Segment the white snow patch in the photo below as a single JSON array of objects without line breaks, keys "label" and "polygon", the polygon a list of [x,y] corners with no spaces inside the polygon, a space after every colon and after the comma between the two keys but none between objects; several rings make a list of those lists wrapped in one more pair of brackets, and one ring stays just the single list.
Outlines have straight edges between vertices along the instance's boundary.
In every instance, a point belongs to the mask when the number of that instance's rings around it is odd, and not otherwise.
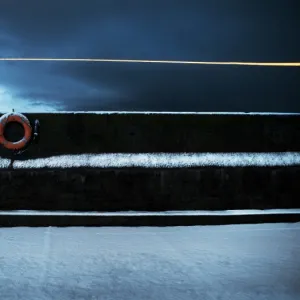
[{"label": "white snow patch", "polygon": [[0,159],[0,169],[5,169],[9,167],[10,165],[10,161],[9,159],[1,158]]},{"label": "white snow patch", "polygon": [[[154,168],[175,168],[198,167],[214,166],[221,167],[237,167],[256,166],[260,167],[287,166],[300,165],[300,152],[282,152],[278,153],[178,153],[156,153],[134,154],[121,153],[99,154],[64,155],[45,158],[31,159],[23,161],[17,160],[13,164],[14,169],[47,168],[74,168],[78,167],[99,168],[118,168],[131,167]],[[6,159],[0,159],[0,166],[7,167],[10,161]]]}]

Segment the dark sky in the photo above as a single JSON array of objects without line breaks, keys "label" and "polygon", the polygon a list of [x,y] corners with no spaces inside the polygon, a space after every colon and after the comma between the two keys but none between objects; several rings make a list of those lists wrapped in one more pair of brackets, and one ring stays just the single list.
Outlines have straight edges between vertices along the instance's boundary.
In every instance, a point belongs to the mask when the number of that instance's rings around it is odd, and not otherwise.
[{"label": "dark sky", "polygon": [[[300,0],[274,0],[270,1],[254,0],[97,0],[0,0],[0,57],[73,57],[137,59],[220,61],[263,61],[300,62]],[[8,111],[12,108],[21,111],[71,110],[197,111],[300,112],[300,68],[180,65],[116,63],[41,62],[2,62],[0,64],[0,111]]]}]

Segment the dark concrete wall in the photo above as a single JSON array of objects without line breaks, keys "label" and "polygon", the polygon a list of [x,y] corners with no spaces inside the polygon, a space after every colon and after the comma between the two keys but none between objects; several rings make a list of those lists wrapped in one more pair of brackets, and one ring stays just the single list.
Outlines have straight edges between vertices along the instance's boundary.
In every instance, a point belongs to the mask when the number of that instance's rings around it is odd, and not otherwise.
[{"label": "dark concrete wall", "polygon": [[[36,118],[40,120],[41,126],[41,136],[39,144],[31,147],[17,159],[25,159],[63,154],[88,153],[102,153],[121,152],[128,153],[151,152],[247,152],[300,151],[300,116],[294,115],[221,115],[193,114],[189,115],[179,114],[162,115],[158,114],[86,114],[26,114],[32,123]],[[0,157],[9,157],[9,152],[0,147]]]},{"label": "dark concrete wall", "polygon": [[95,211],[142,210],[185,210],[202,209],[206,210],[239,209],[288,208],[300,208],[300,167],[260,168],[206,168],[195,169],[170,169],[166,170],[136,169],[118,169],[112,170],[104,169],[34,170],[1,170],[0,175],[1,182],[0,193],[0,210],[19,209]]},{"label": "dark concrete wall", "polygon": [[[193,169],[114,169],[85,169],[15,170],[1,169],[0,174],[0,209],[83,210],[112,211],[123,210],[224,209],[300,207],[300,167],[254,168],[218,168],[204,167]],[[154,152],[259,152],[300,151],[300,116],[294,115],[218,115],[194,114],[190,115],[176,114],[85,114],[26,114],[31,122],[39,118],[41,125],[41,137],[38,145],[33,145],[17,159],[37,158],[63,154],[120,152],[127,153]],[[10,157],[10,153],[1,148],[0,157]]]}]

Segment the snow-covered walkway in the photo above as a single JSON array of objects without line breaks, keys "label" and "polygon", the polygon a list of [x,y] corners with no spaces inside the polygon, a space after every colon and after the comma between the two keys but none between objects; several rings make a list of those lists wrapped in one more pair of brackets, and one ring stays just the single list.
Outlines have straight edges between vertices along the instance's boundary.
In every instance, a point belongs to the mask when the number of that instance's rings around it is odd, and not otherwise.
[{"label": "snow-covered walkway", "polygon": [[168,227],[164,228],[152,227],[139,227],[65,228],[0,228],[0,300],[48,300],[52,299],[67,300],[96,300],[170,300],[222,299],[235,300],[251,299],[260,300],[279,300],[300,299],[300,223],[287,224],[234,225],[220,226]]}]

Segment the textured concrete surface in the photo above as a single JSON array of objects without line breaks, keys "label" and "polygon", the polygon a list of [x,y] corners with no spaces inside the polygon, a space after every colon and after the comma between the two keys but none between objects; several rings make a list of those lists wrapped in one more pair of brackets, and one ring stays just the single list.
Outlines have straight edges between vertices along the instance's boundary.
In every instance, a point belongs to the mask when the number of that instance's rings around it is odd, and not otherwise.
[{"label": "textured concrete surface", "polygon": [[[165,152],[269,152],[300,151],[300,128],[299,115],[290,115],[214,114],[157,114],[129,113],[125,114],[113,113],[94,114],[90,113],[70,113],[50,114],[45,113],[35,114],[31,113],[26,115],[32,123],[36,119],[40,119],[40,137],[39,144],[31,147],[17,159],[24,159],[40,157],[48,157],[54,155],[89,153],[132,153]],[[0,157],[9,157],[9,153],[1,148]]]},{"label": "textured concrete surface", "polygon": [[300,167],[248,167],[227,168],[219,167],[204,167],[192,169],[181,168],[177,169],[144,169],[140,168],[108,169],[70,169],[28,170],[1,170],[0,175],[1,186],[0,209],[5,210],[23,209],[44,210],[104,211],[136,210],[141,211],[186,210],[266,209],[271,208],[300,208],[300,197],[295,196],[300,194]]},{"label": "textured concrete surface", "polygon": [[71,300],[138,300],[142,299],[183,300],[205,299],[210,300],[296,300],[300,299],[300,234],[300,223],[296,224],[274,224],[222,226],[153,228],[33,228],[0,229],[0,298],[6,300],[52,300],[56,299]]}]

